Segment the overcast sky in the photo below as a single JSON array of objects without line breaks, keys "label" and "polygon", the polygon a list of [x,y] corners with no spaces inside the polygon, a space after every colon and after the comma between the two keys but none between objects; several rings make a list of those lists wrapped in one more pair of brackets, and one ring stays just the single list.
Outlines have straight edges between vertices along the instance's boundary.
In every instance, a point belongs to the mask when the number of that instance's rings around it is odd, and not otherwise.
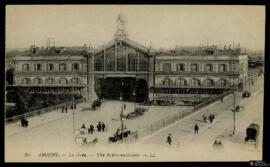
[{"label": "overcast sky", "polygon": [[208,40],[210,44],[222,45],[232,43],[240,43],[242,47],[250,49],[264,49],[265,23],[265,10],[264,6],[193,6],[173,5],[171,6],[159,5],[130,6],[122,5],[63,5],[44,6],[36,5],[12,6],[8,5],[6,9],[6,48],[27,48],[32,44],[41,45],[45,46],[46,38],[51,37],[55,38],[56,46],[76,46],[90,43],[95,47],[99,46],[113,39],[113,35],[116,29],[116,18],[119,13],[126,15],[128,21],[127,28],[129,38],[134,41],[149,47],[151,43],[154,48],[175,48],[176,45],[206,45]]}]

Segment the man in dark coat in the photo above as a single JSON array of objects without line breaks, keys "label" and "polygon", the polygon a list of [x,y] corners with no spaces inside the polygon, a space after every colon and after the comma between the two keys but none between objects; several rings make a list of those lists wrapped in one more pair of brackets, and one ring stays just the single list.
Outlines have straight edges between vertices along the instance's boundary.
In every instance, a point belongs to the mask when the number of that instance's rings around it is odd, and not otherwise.
[{"label": "man in dark coat", "polygon": [[97,126],[97,130],[100,131],[101,131],[101,122],[100,120]]},{"label": "man in dark coat", "polygon": [[65,113],[67,113],[67,106],[65,106]]},{"label": "man in dark coat", "polygon": [[94,129],[94,127],[91,123],[89,130],[90,128],[90,132],[92,136]]},{"label": "man in dark coat", "polygon": [[194,127],[195,133],[196,134],[198,134],[199,126],[198,127],[197,122]]},{"label": "man in dark coat", "polygon": [[167,142],[170,146],[172,142],[171,134],[170,133],[167,137],[166,144]]},{"label": "man in dark coat", "polygon": [[103,133],[105,130],[105,125],[102,121],[101,126]]}]

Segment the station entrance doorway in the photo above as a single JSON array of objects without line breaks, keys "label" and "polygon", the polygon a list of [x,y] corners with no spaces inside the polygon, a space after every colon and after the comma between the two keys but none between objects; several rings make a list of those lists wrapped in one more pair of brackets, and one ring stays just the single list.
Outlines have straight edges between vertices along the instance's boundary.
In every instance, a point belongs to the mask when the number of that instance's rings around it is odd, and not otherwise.
[{"label": "station entrance doorway", "polygon": [[124,101],[141,102],[146,102],[148,98],[148,88],[147,81],[144,79],[137,79],[134,77],[105,77],[107,78],[102,78],[98,79],[95,83],[96,93],[99,97],[100,98],[102,98],[110,100],[120,100],[121,96]]}]

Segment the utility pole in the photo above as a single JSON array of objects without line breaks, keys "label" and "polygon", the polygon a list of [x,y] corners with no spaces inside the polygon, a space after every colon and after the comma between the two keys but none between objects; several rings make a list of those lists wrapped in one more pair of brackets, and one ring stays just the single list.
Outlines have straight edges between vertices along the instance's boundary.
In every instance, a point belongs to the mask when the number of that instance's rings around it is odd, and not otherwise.
[{"label": "utility pole", "polygon": [[235,120],[236,106],[236,96],[235,91],[234,78],[233,79],[233,95],[234,93],[233,97],[233,101],[234,105],[232,106],[234,106],[233,113],[233,135],[235,135]]},{"label": "utility pole", "polygon": [[[235,122],[236,106],[236,100],[235,87],[234,80],[235,80],[234,76],[231,78],[233,79],[232,82],[233,98],[233,111],[232,109],[233,113],[233,135],[235,135]],[[230,60],[231,70],[232,74],[234,74],[235,71],[234,66],[233,60],[233,56],[230,52]]]},{"label": "utility pole", "polygon": [[121,89],[120,100],[122,100],[122,104],[120,116],[121,125],[121,129],[122,143],[124,143],[124,125],[123,121],[124,113],[123,114],[124,109],[123,94],[123,88],[124,82],[121,82]]}]

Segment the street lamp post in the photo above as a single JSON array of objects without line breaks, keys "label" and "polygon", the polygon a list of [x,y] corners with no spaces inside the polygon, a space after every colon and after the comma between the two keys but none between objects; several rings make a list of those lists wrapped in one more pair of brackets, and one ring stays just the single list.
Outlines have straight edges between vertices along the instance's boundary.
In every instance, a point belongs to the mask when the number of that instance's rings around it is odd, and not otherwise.
[{"label": "street lamp post", "polygon": [[135,98],[134,105],[134,112],[136,108],[136,93],[134,92],[132,93]]},{"label": "street lamp post", "polygon": [[122,85],[121,89],[120,100],[122,100],[122,104],[120,116],[121,126],[121,131],[122,139],[122,143],[124,143],[124,132],[123,134],[124,130],[124,125],[123,121],[124,113],[123,114],[124,110],[123,93],[123,88],[124,84],[122,81],[121,85]]},{"label": "street lamp post", "polygon": [[235,91],[234,78],[233,79],[233,108],[234,106],[233,111],[233,135],[235,135],[235,120],[236,106],[236,96]]}]

